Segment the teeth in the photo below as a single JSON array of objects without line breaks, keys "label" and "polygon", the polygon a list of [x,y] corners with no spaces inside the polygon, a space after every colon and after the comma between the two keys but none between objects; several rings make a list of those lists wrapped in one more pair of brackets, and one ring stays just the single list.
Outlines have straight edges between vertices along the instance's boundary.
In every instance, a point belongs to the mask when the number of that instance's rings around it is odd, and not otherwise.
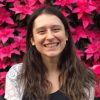
[{"label": "teeth", "polygon": [[55,47],[59,44],[57,43],[53,43],[55,44],[46,44],[45,47]]}]

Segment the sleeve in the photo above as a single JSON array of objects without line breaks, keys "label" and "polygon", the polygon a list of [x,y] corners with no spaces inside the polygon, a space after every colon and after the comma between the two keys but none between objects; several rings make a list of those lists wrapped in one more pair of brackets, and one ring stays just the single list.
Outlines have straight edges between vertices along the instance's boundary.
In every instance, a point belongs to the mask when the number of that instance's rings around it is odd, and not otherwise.
[{"label": "sleeve", "polygon": [[21,95],[19,89],[20,91],[19,86],[17,79],[18,72],[21,66],[20,67],[21,63],[20,65],[18,64],[13,66],[12,66],[8,72],[7,73],[6,77],[5,90],[5,94],[4,98],[8,100],[21,100]]},{"label": "sleeve", "polygon": [[89,90],[85,88],[85,92],[88,94],[86,95],[90,98],[87,100],[94,100],[95,96],[95,88],[96,87],[92,86],[90,88],[90,90]]},{"label": "sleeve", "polygon": [[95,94],[95,88],[93,87],[90,88],[90,93],[89,100],[94,100]]}]

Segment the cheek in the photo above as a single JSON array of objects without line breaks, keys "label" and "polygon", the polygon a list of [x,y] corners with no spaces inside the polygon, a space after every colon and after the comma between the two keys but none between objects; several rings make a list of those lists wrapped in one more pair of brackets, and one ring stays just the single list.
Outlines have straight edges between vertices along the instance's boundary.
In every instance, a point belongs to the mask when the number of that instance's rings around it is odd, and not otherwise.
[{"label": "cheek", "polygon": [[64,38],[63,36],[61,40],[63,45],[64,46],[65,46],[68,40],[68,39],[65,35]]},{"label": "cheek", "polygon": [[35,35],[34,36],[34,41],[36,44],[40,42],[38,41],[41,41],[41,38],[39,36]]},{"label": "cheek", "polygon": [[68,35],[67,37],[65,33],[64,40],[67,41],[68,41]]},{"label": "cheek", "polygon": [[34,43],[36,47],[37,47],[43,44],[44,39],[40,37],[35,37],[34,39]]},{"label": "cheek", "polygon": [[68,39],[66,35],[61,36],[63,35],[59,36],[60,40],[64,42],[66,42]]}]

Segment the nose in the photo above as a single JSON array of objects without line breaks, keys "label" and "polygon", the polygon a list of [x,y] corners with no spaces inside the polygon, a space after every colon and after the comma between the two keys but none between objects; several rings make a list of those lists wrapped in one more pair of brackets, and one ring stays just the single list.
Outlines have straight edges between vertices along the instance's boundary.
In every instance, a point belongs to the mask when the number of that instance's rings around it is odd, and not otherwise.
[{"label": "nose", "polygon": [[53,39],[54,37],[54,35],[51,30],[48,29],[46,36],[47,39]]}]

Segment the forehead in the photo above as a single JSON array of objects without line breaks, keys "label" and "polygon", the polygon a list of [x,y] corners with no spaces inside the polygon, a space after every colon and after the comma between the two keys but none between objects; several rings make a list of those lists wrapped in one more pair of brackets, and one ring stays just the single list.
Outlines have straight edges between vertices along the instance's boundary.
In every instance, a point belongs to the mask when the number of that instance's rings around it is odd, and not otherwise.
[{"label": "forehead", "polygon": [[51,14],[42,14],[38,16],[35,20],[33,24],[34,28],[44,27],[44,26],[57,25],[63,26],[63,24],[61,20],[56,16]]}]

